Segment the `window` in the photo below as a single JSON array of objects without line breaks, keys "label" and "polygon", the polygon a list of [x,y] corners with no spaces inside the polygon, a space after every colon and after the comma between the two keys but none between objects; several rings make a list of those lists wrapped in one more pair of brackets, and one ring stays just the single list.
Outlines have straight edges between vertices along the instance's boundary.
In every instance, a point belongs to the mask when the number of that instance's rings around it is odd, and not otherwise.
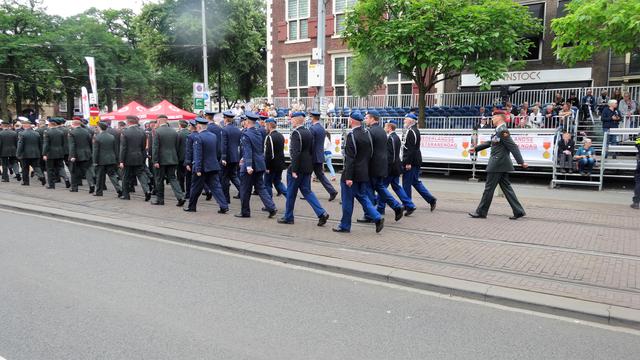
[{"label": "window", "polygon": [[287,11],[288,37],[288,41],[297,40],[308,39],[308,21],[310,9],[310,0],[287,0]]},{"label": "window", "polygon": [[563,17],[566,15],[566,10],[567,12],[566,5],[567,5],[572,1],[570,0],[559,0],[558,4],[558,8],[557,15],[558,18]]},{"label": "window", "polygon": [[[543,37],[543,32],[527,37],[527,39],[531,41],[532,45],[529,49],[529,53],[522,58],[525,60],[540,60],[541,58],[542,43]],[[538,3],[536,4],[527,5],[529,11],[532,16],[541,20],[544,25],[545,13],[545,3]]]},{"label": "window", "polygon": [[635,53],[631,53],[629,67],[629,71],[628,71],[630,75],[635,75],[640,74],[640,52],[633,52]]},{"label": "window", "polygon": [[343,106],[348,105],[346,101],[348,94],[347,81],[347,77],[351,64],[352,60],[351,56],[340,56],[333,58],[333,78],[334,94],[336,98],[335,105],[340,107]]},{"label": "window", "polygon": [[297,98],[304,97],[308,97],[308,59],[302,60],[291,60],[287,62],[287,86],[289,97]]},{"label": "window", "polygon": [[388,75],[386,79],[387,99],[387,107],[407,107],[411,106],[412,95],[413,91],[413,80],[409,77],[398,72],[393,73]]},{"label": "window", "polygon": [[335,29],[335,34],[339,36],[343,32],[345,28],[346,11],[355,5],[356,0],[334,0],[334,7]]}]

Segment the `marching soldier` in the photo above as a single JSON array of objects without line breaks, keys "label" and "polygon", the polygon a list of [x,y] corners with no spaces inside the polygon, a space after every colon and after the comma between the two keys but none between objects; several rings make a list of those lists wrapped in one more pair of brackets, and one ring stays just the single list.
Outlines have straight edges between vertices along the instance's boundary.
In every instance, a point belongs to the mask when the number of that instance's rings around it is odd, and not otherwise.
[{"label": "marching soldier", "polygon": [[230,201],[230,185],[233,184],[239,192],[240,190],[240,182],[238,176],[238,166],[240,159],[239,146],[240,148],[240,140],[242,133],[240,129],[235,125],[234,114],[232,111],[225,111],[223,114],[225,125],[222,134],[222,148],[221,164],[223,165],[222,182],[222,187],[228,204]]},{"label": "marching soldier", "polygon": [[93,147],[93,163],[96,170],[96,176],[97,188],[94,196],[102,196],[105,189],[106,176],[108,176],[112,184],[116,190],[119,198],[122,194],[122,190],[120,184],[118,183],[117,170],[118,143],[115,137],[108,131],[109,127],[106,123],[100,122],[98,125],[99,132],[95,137]]},{"label": "marching soldier", "polygon": [[95,192],[94,175],[92,169],[92,134],[84,127],[82,127],[82,123],[79,119],[72,122],[72,128],[68,136],[70,161],[73,165],[73,169],[71,179],[71,192],[78,192],[78,187],[82,180],[83,174],[85,177],[90,187],[89,194]]},{"label": "marching soldier", "polygon": [[185,198],[190,200],[190,193],[192,185],[192,180],[193,150],[193,143],[194,139],[198,136],[197,128],[197,124],[195,120],[191,120],[188,122],[189,126],[189,134],[186,139],[185,144],[185,151],[183,164],[185,168]]},{"label": "marching soldier", "polygon": [[182,191],[185,192],[187,191],[185,184],[187,171],[186,170],[186,166],[184,165],[187,143],[187,139],[190,134],[188,127],[189,126],[188,122],[184,120],[180,120],[179,123],[180,130],[178,132],[179,140],[181,144],[180,150],[178,154],[177,178]]},{"label": "marching soldier", "polygon": [[[391,184],[391,187],[398,197],[406,210],[404,216],[410,216],[416,209],[416,207],[412,200],[406,193],[400,183],[400,176],[402,173],[402,163],[400,157],[400,153],[402,145],[401,140],[395,131],[396,131],[396,122],[389,122],[385,124],[385,131],[388,135],[387,140],[388,175],[384,181],[385,189]],[[386,204],[383,201],[378,204],[378,212],[382,214],[384,213],[384,208]]]},{"label": "marching soldier", "polygon": [[145,132],[139,126],[139,119],[134,116],[128,116],[127,119],[128,126],[121,134],[120,144],[119,165],[123,172],[122,200],[130,200],[130,185],[134,181],[134,177],[137,178],[145,194],[145,201],[149,201],[151,197],[149,186],[149,180],[145,174],[146,138]]},{"label": "marching soldier", "polygon": [[342,218],[340,224],[331,230],[335,232],[350,232],[354,197],[359,201],[363,208],[367,217],[373,220],[376,225],[376,233],[378,233],[384,228],[384,219],[376,209],[369,198],[367,191],[368,184],[370,180],[369,175],[369,162],[372,155],[372,143],[369,135],[362,127],[363,116],[359,113],[351,113],[349,119],[349,123],[351,131],[346,138],[344,154],[344,167],[341,180]]},{"label": "marching soldier", "polygon": [[286,186],[282,182],[282,171],[286,168],[284,150],[284,137],[276,129],[276,120],[269,118],[265,121],[266,127],[269,132],[265,140],[265,158],[266,164],[265,181],[265,185],[270,196],[273,196],[272,187],[276,188],[277,195],[286,194],[287,190]]},{"label": "marching soldier", "polygon": [[156,171],[155,178],[156,200],[150,203],[153,205],[164,205],[164,197],[165,179],[168,180],[175,196],[178,202],[176,206],[182,207],[185,202],[184,195],[177,180],[176,176],[179,154],[183,145],[177,132],[172,129],[168,124],[168,120],[166,116],[158,116],[156,128],[152,146],[152,153],[153,165]]},{"label": "marching soldier", "polygon": [[491,147],[491,155],[487,167],[487,178],[483,195],[479,205],[476,211],[468,214],[473,218],[486,218],[494,193],[496,186],[499,184],[503,192],[512,209],[513,213],[510,219],[515,220],[526,215],[522,206],[518,200],[509,180],[509,175],[514,169],[510,156],[511,153],[517,162],[525,169],[529,166],[523,159],[517,145],[512,139],[505,123],[506,117],[504,113],[495,113],[491,119],[496,130],[490,141],[485,142],[470,149],[470,153],[478,152]]},{"label": "marching soldier", "polygon": [[43,186],[47,183],[40,167],[40,163],[42,150],[42,140],[39,134],[33,130],[31,122],[27,121],[22,121],[22,127],[23,131],[19,133],[16,154],[17,158],[21,160],[22,176],[22,185],[29,186],[30,178],[29,172],[31,167]]},{"label": "marching soldier", "polygon": [[329,201],[333,201],[336,197],[338,193],[324,173],[324,148],[325,130],[320,121],[321,112],[316,111],[310,111],[312,122],[310,129],[313,136],[313,172],[318,180],[329,194]]},{"label": "marching soldier", "polygon": [[2,170],[2,182],[9,182],[10,169],[12,169],[15,174],[17,180],[21,182],[21,178],[17,163],[16,154],[18,139],[18,134],[13,129],[10,122],[6,120],[2,120],[2,129],[0,132],[0,155]]},{"label": "marching soldier", "polygon": [[244,131],[241,138],[240,183],[241,213],[234,215],[237,217],[250,217],[250,200],[253,188],[255,188],[269,214],[269,218],[273,218],[277,213],[276,207],[272,199],[265,188],[263,175],[266,168],[264,156],[263,137],[255,126],[256,114],[250,114],[244,122]]},{"label": "marching soldier", "polygon": [[65,170],[64,165],[65,148],[68,148],[67,139],[65,137],[65,133],[60,129],[60,125],[64,123],[64,119],[60,118],[51,118],[49,122],[49,126],[44,133],[43,148],[43,159],[46,163],[46,167],[48,182],[47,189],[55,189],[55,184],[61,176],[65,182],[66,188],[70,188],[71,184]]},{"label": "marching soldier", "polygon": [[412,186],[424,198],[426,202],[430,204],[430,211],[435,211],[437,200],[423,184],[420,180],[420,170],[422,163],[422,157],[420,149],[421,137],[417,124],[418,117],[412,113],[405,115],[404,124],[407,131],[403,147],[403,154],[402,159],[404,171],[402,182],[405,193],[411,198],[411,192]]},{"label": "marching soldier", "polygon": [[294,208],[297,195],[300,189],[304,198],[312,208],[319,219],[317,225],[321,226],[325,225],[329,217],[329,215],[321,205],[316,196],[311,189],[311,175],[313,172],[313,154],[314,150],[313,145],[314,139],[311,131],[303,126],[305,115],[303,112],[296,112],[292,114],[291,121],[293,129],[290,138],[290,152],[291,164],[287,171],[287,176],[286,207],[285,214],[282,218],[278,219],[278,223],[287,224],[294,224]]},{"label": "marching soldier", "polygon": [[213,132],[207,131],[207,120],[198,117],[197,124],[198,136],[193,139],[193,145],[192,152],[193,156],[192,179],[192,187],[188,206],[183,210],[187,212],[196,212],[197,202],[206,184],[219,206],[218,213],[223,214],[228,212],[229,208],[221,188],[219,177],[219,173],[221,169],[218,159],[218,140]]}]

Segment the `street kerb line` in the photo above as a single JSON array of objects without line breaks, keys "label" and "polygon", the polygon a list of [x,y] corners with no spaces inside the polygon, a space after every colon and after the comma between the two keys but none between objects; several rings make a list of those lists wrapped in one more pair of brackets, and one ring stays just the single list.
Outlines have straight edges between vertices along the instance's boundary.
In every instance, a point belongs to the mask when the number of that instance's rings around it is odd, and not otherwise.
[{"label": "street kerb line", "polygon": [[126,221],[102,218],[98,216],[81,214],[59,209],[55,212],[48,208],[34,205],[26,207],[19,204],[0,201],[0,205],[9,210],[57,218],[110,230],[115,230],[197,247],[220,250],[225,252],[317,269],[323,271],[351,276],[428,291],[450,296],[473,299],[488,304],[496,304],[556,316],[566,317],[596,323],[635,329],[640,329],[640,310],[524,290],[493,285],[385,266],[365,263],[296,251],[277,247],[254,244],[168,228],[156,229],[149,225],[142,225]]}]

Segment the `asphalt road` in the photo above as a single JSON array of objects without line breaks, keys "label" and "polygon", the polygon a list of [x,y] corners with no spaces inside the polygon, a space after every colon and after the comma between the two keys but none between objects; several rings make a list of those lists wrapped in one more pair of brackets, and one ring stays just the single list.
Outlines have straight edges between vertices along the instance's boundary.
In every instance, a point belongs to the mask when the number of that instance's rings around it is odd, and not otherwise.
[{"label": "asphalt road", "polygon": [[368,359],[637,359],[640,353],[640,337],[637,333],[584,324],[430,295],[425,293],[263,261],[259,261],[66,222],[60,222],[34,216],[0,211],[0,357],[7,360],[74,359]]}]

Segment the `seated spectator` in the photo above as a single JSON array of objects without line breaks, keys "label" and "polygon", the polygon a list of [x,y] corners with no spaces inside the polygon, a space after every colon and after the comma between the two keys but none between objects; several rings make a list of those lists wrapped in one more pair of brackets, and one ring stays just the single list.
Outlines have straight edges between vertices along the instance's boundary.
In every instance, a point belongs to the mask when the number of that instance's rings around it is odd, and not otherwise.
[{"label": "seated spectator", "polygon": [[529,116],[529,127],[532,128],[537,128],[544,127],[544,119],[543,115],[540,111],[540,107],[536,106],[535,105],[532,109],[531,113]]},{"label": "seated spectator", "polygon": [[511,102],[507,102],[503,111],[503,112],[505,116],[505,122],[506,122],[508,126],[512,126],[514,121],[514,116],[512,112],[513,110],[514,112],[513,107]]},{"label": "seated spectator", "polygon": [[585,138],[583,141],[583,145],[575,152],[574,160],[578,160],[578,169],[580,173],[584,176],[591,175],[592,170],[596,162],[595,152],[593,148],[591,147],[592,143],[591,139]]},{"label": "seated spectator", "polygon": [[558,143],[557,151],[558,163],[561,174],[566,172],[573,173],[573,159],[575,152],[575,144],[570,133],[565,131],[562,135],[562,139]]},{"label": "seated spectator", "polygon": [[564,98],[562,97],[561,93],[557,92],[555,95],[553,103],[553,107],[556,112],[558,112],[561,110],[562,106],[565,102]]},{"label": "seated spectator", "polygon": [[543,108],[541,103],[542,102],[538,101],[534,103],[534,107],[538,107],[536,108],[541,109]]},{"label": "seated spectator", "polygon": [[544,119],[544,125],[543,127],[551,128],[555,127],[555,117],[557,116],[557,112],[554,109],[554,105],[550,104],[549,106],[548,104],[543,115]]},{"label": "seated spectator", "polygon": [[593,91],[590,89],[588,89],[585,96],[582,98],[581,103],[581,117],[580,121],[584,121],[585,120],[590,116],[590,111],[592,112],[591,113],[595,113],[595,99],[593,95]]},{"label": "seated spectator", "polygon": [[522,110],[525,110],[527,115],[531,112],[530,108],[529,107],[529,103],[527,102],[523,102],[521,105],[520,110],[520,114]]},{"label": "seated spectator", "polygon": [[608,91],[606,90],[602,90],[602,91],[596,102],[597,109],[599,114],[602,114],[602,112],[607,106],[608,108],[608,103],[610,99],[608,95]]},{"label": "seated spectator", "polygon": [[517,116],[520,113],[514,107],[512,103],[513,102],[506,102],[505,105],[505,110],[504,110],[506,114],[510,114],[513,115],[512,119],[513,121],[513,117]]},{"label": "seated spectator", "polygon": [[615,89],[611,97],[612,100],[616,100],[619,104],[623,98],[623,96],[620,89]]},{"label": "seated spectator", "polygon": [[634,125],[632,122],[632,115],[636,115],[635,114],[637,110],[637,105],[635,101],[631,99],[629,92],[625,92],[622,100],[619,104],[619,110],[622,117],[623,118],[622,127],[627,128],[637,127],[637,121]]},{"label": "seated spectator", "polygon": [[569,98],[565,101],[570,104],[570,107],[579,107],[579,100],[575,93],[570,93]]},{"label": "seated spectator", "polygon": [[528,127],[528,123],[529,117],[527,113],[527,110],[523,108],[523,109],[520,110],[520,114],[514,118],[514,126],[520,128],[524,128]]},{"label": "seated spectator", "polygon": [[566,104],[563,104],[562,108],[558,115],[558,122],[557,126],[564,129],[568,131],[571,131],[572,126],[573,122],[573,112],[571,111],[570,104],[568,103],[564,103]]},{"label": "seated spectator", "polygon": [[486,117],[482,117],[479,124],[478,128],[482,129],[486,128],[490,128],[490,125],[488,123],[488,118]]}]

